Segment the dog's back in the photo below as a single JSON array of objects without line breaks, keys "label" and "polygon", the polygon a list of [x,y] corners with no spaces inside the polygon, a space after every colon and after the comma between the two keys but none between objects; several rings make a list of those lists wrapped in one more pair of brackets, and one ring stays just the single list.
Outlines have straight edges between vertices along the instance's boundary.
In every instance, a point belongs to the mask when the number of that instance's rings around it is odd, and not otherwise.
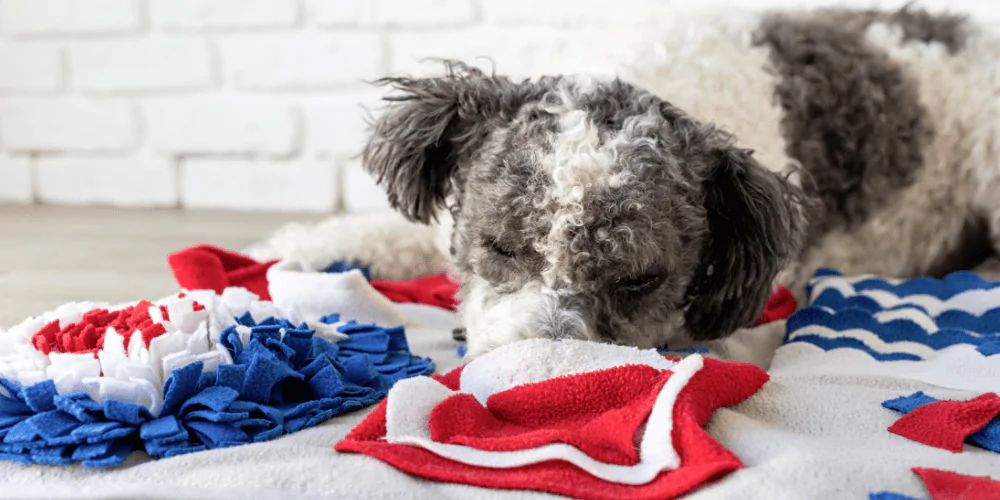
[{"label": "dog's back", "polygon": [[779,279],[798,288],[817,266],[832,266],[848,273],[876,273],[892,276],[940,274],[972,265],[989,250],[989,237],[1000,232],[1000,80],[1000,40],[965,18],[910,9],[893,12],[834,9],[789,13],[669,13],[630,28],[628,32],[606,38],[589,37],[589,45],[573,45],[565,70],[615,74],[650,90],[699,119],[732,131],[742,146],[754,149],[760,162],[775,171],[794,170],[807,194],[815,201],[806,249],[800,262]]}]

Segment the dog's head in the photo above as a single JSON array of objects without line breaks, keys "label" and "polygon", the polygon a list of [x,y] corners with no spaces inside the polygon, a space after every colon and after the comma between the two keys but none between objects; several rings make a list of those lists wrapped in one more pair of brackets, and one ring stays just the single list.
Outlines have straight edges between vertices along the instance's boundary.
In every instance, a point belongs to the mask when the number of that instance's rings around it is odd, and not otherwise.
[{"label": "dog's head", "polygon": [[506,342],[532,337],[579,338],[648,347],[679,337],[705,341],[723,337],[757,318],[772,290],[772,281],[796,250],[802,227],[794,203],[800,191],[756,162],[751,152],[734,146],[731,136],[691,117],[664,100],[622,81],[596,81],[583,77],[550,77],[520,82],[455,63],[447,63],[445,76],[428,78],[390,78],[379,81],[396,89],[363,154],[365,167],[387,189],[391,205],[415,221],[431,223],[443,209],[449,211],[454,221],[451,254],[463,281],[461,311],[467,328],[470,355],[480,354]]}]

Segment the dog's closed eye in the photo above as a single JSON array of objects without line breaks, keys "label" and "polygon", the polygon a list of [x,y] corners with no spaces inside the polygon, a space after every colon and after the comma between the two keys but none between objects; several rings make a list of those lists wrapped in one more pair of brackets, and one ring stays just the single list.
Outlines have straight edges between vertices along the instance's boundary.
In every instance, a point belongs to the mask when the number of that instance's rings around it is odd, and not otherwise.
[{"label": "dog's closed eye", "polygon": [[497,256],[508,259],[513,259],[517,256],[517,252],[506,245],[505,245],[495,238],[490,238],[486,240],[486,246],[489,251]]},{"label": "dog's closed eye", "polygon": [[645,274],[635,277],[620,278],[614,281],[617,293],[634,296],[644,295],[656,290],[663,284],[666,279],[666,274],[654,272]]}]

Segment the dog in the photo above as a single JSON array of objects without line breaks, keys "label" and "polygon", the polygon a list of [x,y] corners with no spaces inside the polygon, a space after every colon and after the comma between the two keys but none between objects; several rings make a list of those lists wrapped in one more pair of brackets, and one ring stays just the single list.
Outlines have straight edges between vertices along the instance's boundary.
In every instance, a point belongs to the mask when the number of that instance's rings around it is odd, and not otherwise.
[{"label": "dog", "polygon": [[629,28],[630,42],[619,33],[574,46],[581,69],[518,80],[449,60],[438,77],[387,77],[375,83],[391,89],[362,155],[364,168],[384,187],[392,206],[412,221],[439,226],[440,243],[461,283],[460,308],[471,358],[509,342],[533,337],[586,339],[649,348],[680,341],[708,342],[723,339],[752,325],[777,284],[789,287],[802,305],[807,282],[817,268],[900,277],[939,276],[976,265],[1000,246],[1000,41],[966,18],[909,8],[898,11],[831,9],[785,13],[665,16]]}]

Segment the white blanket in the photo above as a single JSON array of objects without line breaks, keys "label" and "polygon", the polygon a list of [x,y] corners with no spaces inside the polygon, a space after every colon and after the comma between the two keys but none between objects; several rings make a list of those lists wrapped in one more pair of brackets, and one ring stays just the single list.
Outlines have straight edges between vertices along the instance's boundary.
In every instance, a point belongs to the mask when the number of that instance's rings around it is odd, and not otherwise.
[{"label": "white blanket", "polygon": [[[772,379],[754,396],[739,406],[717,411],[708,427],[710,434],[739,457],[747,467],[689,495],[690,499],[866,499],[870,492],[888,490],[920,498],[928,497],[922,483],[909,469],[918,466],[944,469],[968,474],[1000,476],[1000,455],[969,445],[959,455],[913,442],[885,430],[900,416],[880,406],[884,400],[923,391],[937,398],[968,399],[980,391],[945,388],[921,380],[892,377],[868,371],[860,374],[834,357],[795,354],[794,350],[815,349],[800,341],[780,348],[771,369]],[[333,448],[370,410],[336,418],[322,425],[266,442],[151,461],[135,452],[123,466],[108,470],[88,470],[78,466],[28,466],[0,461],[0,498],[210,498],[214,500],[256,498],[542,498],[550,495],[520,491],[496,491],[412,478],[385,464],[362,455],[334,453]],[[407,329],[412,352],[433,358],[442,374],[461,364],[450,331],[459,324],[454,314],[425,306],[401,305],[400,310],[417,326]]]}]

